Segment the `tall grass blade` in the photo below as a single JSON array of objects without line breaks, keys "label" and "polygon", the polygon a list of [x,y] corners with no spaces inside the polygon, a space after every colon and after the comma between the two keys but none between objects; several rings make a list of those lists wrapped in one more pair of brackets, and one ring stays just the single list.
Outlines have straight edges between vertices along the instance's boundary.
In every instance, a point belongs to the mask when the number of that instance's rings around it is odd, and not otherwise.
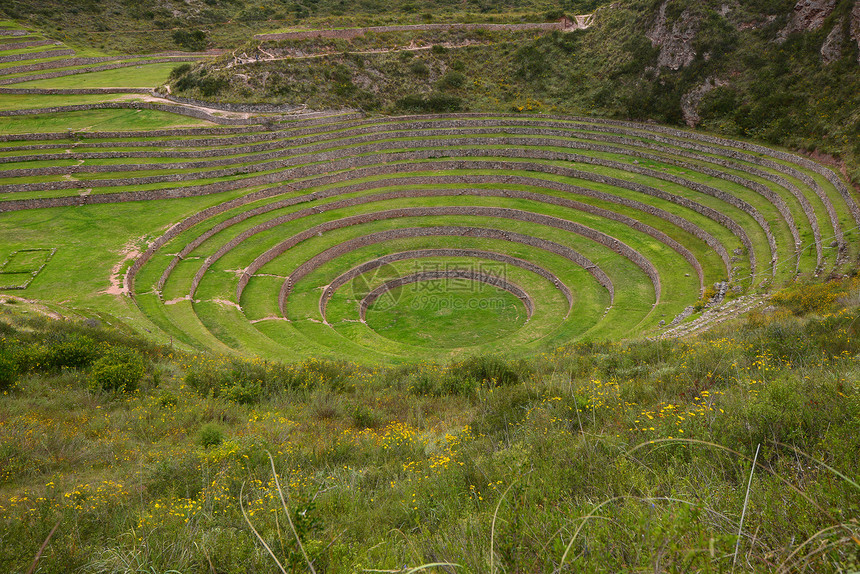
[{"label": "tall grass blade", "polygon": [[589,514],[581,518],[581,522],[575,531],[563,554],[556,572],[560,572],[562,569],[571,548],[578,535],[588,520],[594,517],[596,512],[608,503],[627,497],[621,497],[613,497],[602,502],[593,508],[589,513]]},{"label": "tall grass blade", "polygon": [[275,467],[273,458],[271,454],[267,452],[270,462],[276,486],[278,490],[279,496],[290,526],[290,527],[294,534],[298,545],[310,571],[312,574],[316,574],[314,567],[305,550],[298,533],[291,518],[290,512],[286,502],[286,498],[281,487]]},{"label": "tall grass blade", "polygon": [[283,574],[288,574],[269,546],[252,524],[244,508],[243,501],[243,492],[245,483],[243,481],[240,491],[239,503],[244,518],[247,523],[255,535],[267,551]]},{"label": "tall grass blade", "polygon": [[33,574],[41,557],[43,553],[59,526],[61,521],[59,519],[51,530],[42,544],[39,549],[26,573],[27,574]]},{"label": "tall grass blade", "polygon": [[411,569],[405,572],[404,574],[411,574],[432,568],[441,567],[461,568],[460,564],[451,563],[447,563],[441,562],[439,563],[431,563],[418,566]]},{"label": "tall grass blade", "polygon": [[518,481],[514,481],[505,491],[499,500],[495,509],[491,525],[490,554],[489,558],[490,566],[490,574],[495,574],[494,565],[494,538],[496,519],[501,505],[508,493]]},{"label": "tall grass blade", "polygon": [[752,480],[760,448],[760,442],[757,447],[751,468],[743,507],[739,525],[738,534],[735,547],[732,565],[732,571],[734,571],[740,544],[743,525],[746,511],[748,503]]}]

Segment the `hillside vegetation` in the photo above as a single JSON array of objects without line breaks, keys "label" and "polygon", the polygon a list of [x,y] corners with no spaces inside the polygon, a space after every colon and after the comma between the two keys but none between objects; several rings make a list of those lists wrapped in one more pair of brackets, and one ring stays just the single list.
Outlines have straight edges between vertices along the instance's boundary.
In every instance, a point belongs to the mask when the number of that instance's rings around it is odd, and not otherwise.
[{"label": "hillside vegetation", "polygon": [[5,0],[0,8],[0,15],[43,30],[54,38],[79,46],[85,45],[128,54],[175,50],[201,51],[207,48],[233,48],[247,40],[252,34],[293,27],[340,27],[435,21],[542,21],[546,13],[561,14],[560,8],[577,14],[590,12],[608,0],[566,0],[562,6],[547,0],[470,0],[466,2],[447,0],[419,3],[409,0],[349,3],[344,0],[278,0],[271,2],[249,2],[241,0],[79,0],[69,3],[58,0]]},{"label": "hillside vegetation", "polygon": [[[597,10],[593,26],[588,30],[516,37],[486,31],[477,38],[430,37],[420,33],[410,40],[391,34],[319,47],[319,41],[251,42],[235,52],[260,55],[276,52],[299,54],[330,53],[327,57],[286,59],[235,66],[234,53],[192,69],[178,70],[171,85],[184,94],[233,101],[268,101],[358,108],[371,111],[513,110],[527,112],[555,111],[682,124],[688,122],[722,133],[842,157],[855,183],[860,175],[860,67],[858,57],[860,14],[852,1],[812,2],[825,18],[798,17],[792,0],[716,2],[625,0]],[[371,46],[378,49],[402,47],[411,41],[434,49],[375,54],[365,52]]]},{"label": "hillside vegetation", "polygon": [[794,287],[774,297],[774,306],[729,330],[697,340],[578,344],[523,362],[485,356],[447,365],[426,364],[384,369],[313,360],[293,365],[185,354],[134,338],[93,319],[58,321],[38,316],[26,302],[6,298],[2,307],[0,438],[0,569],[23,572],[56,525],[40,561],[40,571],[119,572],[275,572],[273,560],[256,539],[254,529],[284,566],[302,572],[308,559],[318,572],[348,572],[450,562],[452,572],[529,571],[702,571],[809,572],[852,571],[860,565],[859,485],[860,411],[858,280]]}]

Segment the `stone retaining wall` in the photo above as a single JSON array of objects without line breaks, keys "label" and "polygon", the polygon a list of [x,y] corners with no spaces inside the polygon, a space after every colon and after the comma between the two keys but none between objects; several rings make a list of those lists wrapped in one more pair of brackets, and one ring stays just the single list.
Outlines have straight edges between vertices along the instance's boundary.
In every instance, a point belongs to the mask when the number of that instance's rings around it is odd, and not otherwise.
[{"label": "stone retaining wall", "polygon": [[[767,160],[762,160],[747,154],[726,154],[726,150],[709,146],[702,146],[698,149],[707,153],[729,155],[735,158],[762,164],[770,168],[801,179],[806,184],[816,191],[826,208],[841,251],[844,251],[844,241],[835,211],[829,198],[812,178],[793,168]],[[793,185],[778,176],[760,170],[755,175],[765,177],[786,188],[800,201],[805,213],[813,228],[818,261],[821,262],[821,238],[814,212],[806,197]],[[511,125],[533,125],[538,122],[518,118],[512,121],[465,119],[461,116],[440,115],[433,117],[461,127],[479,125],[494,125],[504,127]],[[658,151],[665,151],[655,144],[634,139],[610,135],[584,134],[588,138],[644,147]],[[682,149],[671,152],[702,161],[706,161],[734,169],[748,171],[753,168],[718,158],[697,154]],[[562,129],[602,129],[609,132],[615,131],[590,124],[575,124],[542,120],[540,124]],[[426,121],[422,123],[388,124],[366,127],[362,130],[349,130],[358,133],[369,131],[381,131],[387,129],[396,129],[406,126],[412,128],[434,124]],[[686,142],[675,140],[667,140],[669,144],[684,146]],[[779,209],[784,217],[787,213],[784,203]],[[416,119],[427,119],[423,116],[415,116]],[[552,116],[557,118],[568,119],[563,116]],[[546,130],[536,130],[542,135]],[[652,155],[649,159],[660,160]],[[355,122],[354,124],[367,122]],[[346,131],[341,135],[347,135]]]},{"label": "stone retaining wall", "polygon": [[552,227],[582,236],[606,247],[632,262],[641,269],[651,280],[655,290],[655,304],[660,302],[661,288],[659,274],[651,262],[640,253],[617,239],[592,228],[573,222],[557,218],[514,209],[470,206],[441,206],[432,207],[400,208],[357,215],[323,223],[305,230],[281,242],[256,258],[245,270],[239,280],[236,292],[236,301],[241,303],[241,295],[249,280],[260,268],[299,243],[323,233],[337,229],[383,220],[410,217],[468,216],[475,217],[488,217],[514,220]]},{"label": "stone retaining wall", "polygon": [[[699,282],[700,292],[703,292],[704,284],[703,271],[700,263],[688,249],[664,233],[648,225],[618,213],[575,201],[516,190],[500,190],[482,189],[460,190],[429,189],[425,190],[400,190],[340,200],[279,216],[257,225],[241,233],[222,246],[205,260],[193,278],[189,295],[192,299],[205,274],[216,261],[258,233],[298,219],[330,211],[397,199],[427,197],[445,197],[455,195],[516,198],[573,209],[615,221],[652,237],[680,254],[696,272]],[[202,242],[215,233],[259,213],[250,214],[246,216],[240,215],[220,224],[188,245],[178,254],[177,259],[187,256]],[[299,203],[294,198],[283,202]],[[280,203],[271,205],[276,208],[284,207]],[[167,276],[162,275],[161,285]]]},{"label": "stone retaining wall", "polygon": [[157,93],[156,96],[178,103],[233,112],[256,113],[288,113],[307,108],[303,105],[286,105],[264,104],[250,104],[219,102],[213,102],[184,97],[180,97],[168,94]]},{"label": "stone retaining wall", "polygon": [[[526,170],[600,182],[632,190],[663,199],[693,210],[723,225],[738,237],[747,249],[753,271],[755,267],[755,254],[745,230],[730,218],[718,211],[695,202],[660,190],[639,184],[566,168],[526,162],[519,162],[450,160],[441,162],[413,163],[364,167],[354,166],[352,171],[317,176],[303,182],[295,182],[287,186],[265,191],[273,196],[288,190],[292,191],[367,177],[388,175],[398,172],[421,171],[434,171],[452,169]],[[5,211],[41,207],[53,207],[91,203],[111,203],[119,201],[134,201],[203,195],[243,187],[278,182],[280,174],[269,174],[236,181],[229,181],[188,188],[151,190],[121,193],[10,201],[0,203],[0,209]],[[313,175],[313,170],[293,176]],[[376,161],[384,161],[378,156]],[[429,178],[431,182],[439,178]]]},{"label": "stone retaining wall", "polygon": [[6,110],[0,111],[0,117],[10,117],[80,111],[99,109],[147,109],[173,113],[226,125],[239,125],[260,124],[260,118],[226,118],[213,115],[196,108],[174,105],[145,102],[103,102],[99,103],[72,105],[20,110]]},{"label": "stone retaining wall", "polygon": [[[608,291],[612,303],[615,292],[613,283],[603,270],[578,252],[569,247],[547,240],[518,233],[483,227],[441,226],[399,228],[372,233],[342,242],[325,250],[299,266],[283,283],[279,295],[279,309],[284,316],[286,299],[295,283],[312,270],[336,258],[360,248],[401,239],[444,236],[455,237],[470,237],[519,243],[558,255],[584,269],[595,278],[598,283]],[[565,285],[559,282],[553,275],[549,274],[556,286],[571,297],[568,302],[572,304],[572,295]],[[500,260],[507,260],[508,256],[497,254],[492,254]],[[321,297],[320,306],[325,304]],[[248,275],[242,290],[250,277]]]},{"label": "stone retaining wall", "polygon": [[[353,147],[350,152],[357,155],[375,153],[381,150],[428,146],[446,148],[445,155],[509,157],[568,161],[602,166],[656,178],[714,197],[735,206],[752,216],[765,232],[768,238],[774,263],[776,263],[776,242],[765,219],[755,207],[733,195],[713,187],[659,171],[621,162],[546,150],[509,148],[504,150],[450,149],[462,146],[499,145],[515,146],[522,145],[534,147],[545,146],[574,147],[603,152],[624,153],[620,149],[583,143],[567,142],[541,138],[467,138],[377,142],[369,145]],[[76,173],[147,171],[152,169],[171,170],[197,169],[214,166],[235,165],[236,158],[195,162],[93,166],[58,166],[46,168],[7,170],[7,177],[22,176],[37,176]],[[793,216],[784,200],[766,186],[728,174],[722,174],[726,180],[743,185],[763,196],[776,207],[788,227],[797,248],[800,244],[800,237]],[[343,160],[344,151],[340,149],[316,154],[317,149],[302,150],[306,154],[257,165],[255,171],[264,171],[306,163],[311,152],[315,161]],[[280,150],[241,158],[243,162],[271,160],[284,154]],[[198,177],[216,177],[235,175],[236,170],[217,170],[194,175]],[[717,170],[703,169],[702,173],[710,175],[721,174]],[[30,191],[43,184],[33,184],[33,188],[14,191]],[[98,185],[104,185],[118,180],[104,180]],[[75,187],[75,182],[65,182],[66,187]],[[137,183],[144,178],[135,178],[129,183]],[[348,145],[349,141],[338,141],[339,144]],[[89,182],[78,182],[78,187]],[[242,166],[240,173],[248,169]],[[179,176],[163,176],[171,179]],[[427,152],[405,152],[421,154]]]},{"label": "stone retaining wall", "polygon": [[[423,185],[446,184],[503,183],[544,187],[598,198],[629,206],[665,219],[704,241],[720,255],[728,271],[730,266],[728,254],[724,246],[712,236],[686,219],[646,204],[567,184],[519,176],[459,175],[458,176],[416,177],[403,177],[353,184],[316,192],[305,196],[291,198],[249,210],[212,227],[187,245],[171,263],[160,280],[157,288],[161,289],[166,278],[178,261],[214,234],[240,221],[272,210],[306,201],[388,185]],[[259,191],[209,208],[176,224],[150,246],[135,262],[130,268],[127,283],[133,282],[137,270],[163,245],[186,230],[216,215],[257,200],[322,185],[336,184],[349,181],[350,177],[323,176],[319,178],[286,186],[281,186]],[[721,213],[706,207],[690,203],[688,207],[726,227],[736,235],[747,249],[751,270],[755,271],[756,261],[750,241],[743,229]],[[384,168],[365,168],[354,174],[355,178],[369,177],[385,174]],[[57,198],[63,200],[75,198]]]},{"label": "stone retaining wall", "polygon": [[[603,152],[625,154],[668,163],[731,181],[755,191],[775,205],[788,225],[797,244],[800,239],[791,213],[783,199],[765,186],[730,174],[647,153],[585,143],[542,139],[538,140],[525,139],[503,140],[499,138],[461,139],[438,142],[434,145],[475,145],[500,143],[516,145],[524,143],[530,145],[570,147]],[[378,136],[364,132],[415,126],[411,124],[384,124],[338,133],[342,138],[301,150],[306,153],[325,149],[334,145],[347,145],[363,142],[378,141]],[[811,206],[803,194],[794,186],[783,179],[760,171],[755,175],[769,175],[778,183],[786,185],[799,200],[813,228],[819,261],[821,257],[820,232]],[[100,157],[161,157],[160,152],[94,152],[87,154],[58,154],[40,159],[62,158],[85,159]],[[628,138],[595,134],[584,134],[593,139],[643,147],[663,151],[659,146]],[[230,153],[241,154],[263,149],[282,149],[285,142],[271,142],[231,149]],[[505,131],[529,135],[558,135],[558,131],[539,128],[513,128],[504,122]],[[394,135],[400,137],[425,137],[450,134],[452,128],[445,130],[411,130]],[[361,148],[360,153],[388,148],[426,145],[434,142],[389,142],[384,144],[380,143],[374,148]],[[696,159],[743,170],[746,166],[718,158],[691,154]],[[228,164],[234,160],[223,160],[209,163],[168,164],[164,167],[179,169]],[[222,150],[204,150],[197,152],[175,152],[173,156],[211,156],[226,153]],[[280,152],[247,157],[244,161],[261,160],[279,157]],[[496,120],[470,120],[464,123],[470,125],[501,125]],[[317,141],[326,136],[317,135],[289,142],[294,145],[301,143]],[[244,140],[263,138],[269,139],[273,131],[240,138]],[[132,170],[136,168],[124,166],[108,166],[92,170]],[[541,122],[560,129],[569,129],[571,125],[555,122]],[[493,128],[480,128],[470,133],[494,133]],[[349,132],[364,133],[358,137],[344,138]],[[195,140],[182,144],[217,143],[213,141],[200,142]],[[519,122],[515,124],[531,125],[535,122]],[[589,126],[580,125],[575,127],[584,128]],[[139,169],[152,169],[148,166]]]},{"label": "stone retaining wall", "polygon": [[13,43],[0,44],[0,51],[8,51],[51,45],[61,45],[61,43],[55,41],[42,39],[44,40],[37,40]]},{"label": "stone retaining wall", "polygon": [[[765,219],[756,208],[740,198],[715,188],[648,168],[576,154],[535,149],[480,149],[430,150],[382,153],[372,156],[343,158],[341,149],[313,155],[316,162],[327,162],[331,171],[354,168],[375,163],[430,159],[455,155],[459,157],[499,157],[570,161],[612,168],[656,178],[714,197],[747,213],[760,225],[768,238],[773,258],[776,257],[776,242]],[[46,190],[75,189],[190,181],[197,179],[233,176],[250,172],[248,166],[180,174],[118,179],[62,181],[28,184],[15,184],[0,186],[0,193]],[[191,162],[148,165],[62,167],[8,170],[6,175],[28,177],[54,174],[81,173],[105,171],[105,167],[119,171],[148,170],[186,170],[227,163],[235,164],[235,158],[211,162]],[[303,156],[267,162],[254,166],[256,172],[287,168],[308,162]],[[625,180],[578,171],[573,177],[620,187],[630,184]],[[319,171],[316,166],[304,166],[279,175],[281,180],[297,178]],[[403,147],[401,142],[382,142],[369,146],[353,148],[353,153],[371,153],[387,147]],[[470,138],[461,140],[437,140],[433,142],[444,148],[456,145],[480,145],[481,140]],[[797,231],[789,212],[789,225],[796,237]],[[533,169],[530,163],[519,169]],[[539,139],[538,145],[547,141]],[[785,212],[788,207],[782,202]]]},{"label": "stone retaining wall", "polygon": [[0,63],[5,63],[53,57],[57,57],[71,55],[75,54],[74,50],[66,49],[62,49],[58,50],[49,50],[37,52],[0,56]]},{"label": "stone retaining wall", "polygon": [[660,126],[649,127],[651,130],[669,134],[678,137],[686,137],[721,146],[734,147],[747,151],[768,156],[787,162],[799,165],[824,177],[834,186],[848,206],[854,220],[860,227],[860,209],[843,181],[831,170],[820,164],[802,156],[769,148],[756,144],[741,141],[737,141],[699,133],[691,133]]},{"label": "stone retaining wall", "polygon": [[[116,61],[117,57],[106,56],[104,57],[86,57],[66,58],[45,62],[37,62],[6,68],[0,70],[0,75],[4,76],[21,73],[36,72],[56,68],[63,68],[77,66],[84,66],[101,63]],[[25,81],[21,79],[17,81]]]},{"label": "stone retaining wall", "polygon": [[0,94],[23,95],[88,95],[111,94],[122,93],[145,94],[150,94],[151,90],[147,88],[118,88],[67,88],[63,89],[41,88],[0,88]]},{"label": "stone retaining wall", "polygon": [[[212,128],[178,128],[142,131],[98,131],[94,132],[80,131],[15,134],[0,134],[0,142],[55,140],[74,140],[138,138],[153,138],[152,141],[132,142],[122,142],[122,147],[173,145],[181,147],[186,140],[174,139],[164,139],[191,136],[228,136],[206,140],[193,140],[207,142],[200,145],[218,145],[232,135],[241,134],[267,134],[262,126],[255,126]],[[282,131],[287,133],[296,130],[309,130],[311,126],[330,124],[344,118],[363,117],[358,113],[339,116],[317,116],[306,119],[287,120],[290,126]],[[117,142],[88,142],[87,146],[106,147],[116,146]],[[39,146],[31,146],[35,149],[46,149]],[[14,147],[18,150],[28,148],[22,147]]]},{"label": "stone retaining wall", "polygon": [[[831,170],[813,161],[798,155],[771,149],[760,145],[654,125],[608,120],[592,120],[610,125],[648,132],[650,138],[662,142],[710,153],[715,153],[770,168],[799,179],[816,193],[828,211],[839,248],[839,255],[837,263],[846,261],[847,252],[841,227],[838,223],[838,218],[826,193],[814,179],[792,167],[767,159],[769,157],[799,165],[821,175],[831,183],[845,202],[855,222],[860,226],[860,209],[844,182]],[[735,148],[754,153],[745,153],[734,150],[729,150],[693,143],[690,139],[711,144]],[[660,133],[686,139],[679,140],[660,137]],[[752,154],[760,154],[768,157],[764,158]]]},{"label": "stone retaining wall", "polygon": [[[67,76],[130,67],[159,63],[180,62],[185,60],[177,58],[156,58],[151,60],[141,61],[123,62],[63,70],[56,71],[13,78],[4,77],[0,77],[0,85],[6,85],[44,79],[49,79]],[[196,61],[196,59],[191,58],[187,61]],[[67,51],[73,55],[73,51]],[[56,55],[64,55],[62,54],[53,54]]]},{"label": "stone retaining wall", "polygon": [[[446,183],[469,184],[503,183],[536,187],[591,197],[633,208],[670,222],[703,241],[721,257],[729,277],[731,267],[729,254],[723,244],[711,235],[686,219],[645,203],[618,197],[611,194],[562,183],[520,176],[463,175],[459,176],[404,177],[332,187],[305,195],[294,196],[245,211],[213,226],[186,244],[172,260],[157,283],[156,289],[160,291],[176,264],[215,234],[246,220],[269,212],[299,204],[346,194],[394,186],[427,185]],[[647,233],[665,243],[667,236],[636,220],[592,205],[532,192],[499,189],[419,190],[412,189],[370,196],[365,201],[380,201],[391,198],[460,195],[475,195],[489,197],[515,197],[544,203],[561,205],[618,221]],[[234,239],[206,261],[192,283],[192,295],[206,270],[215,260],[257,232],[279,225],[295,217],[291,215],[290,219],[274,219],[259,225]],[[171,229],[171,237],[216,214],[217,206],[209,210],[204,219],[196,215]],[[689,251],[673,248],[684,256],[697,272],[701,288],[703,284],[703,276],[700,264],[694,261]],[[238,206],[240,199],[231,202],[230,209]],[[357,205],[354,201],[349,204],[341,202],[337,206]],[[315,213],[332,203],[311,210]],[[286,190],[278,190],[266,196],[282,193]],[[670,239],[673,245],[679,245]]]},{"label": "stone retaining wall", "polygon": [[11,29],[0,29],[0,36],[23,36],[30,35],[31,32],[27,30]]}]

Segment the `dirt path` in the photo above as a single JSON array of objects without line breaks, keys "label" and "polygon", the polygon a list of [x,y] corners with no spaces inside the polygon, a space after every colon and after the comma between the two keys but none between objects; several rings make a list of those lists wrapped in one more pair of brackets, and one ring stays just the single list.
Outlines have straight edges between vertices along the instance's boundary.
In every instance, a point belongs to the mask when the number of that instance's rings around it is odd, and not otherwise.
[{"label": "dirt path", "polygon": [[[409,45],[411,46],[398,47],[387,49],[374,49],[344,52],[342,51],[334,51],[303,55],[298,55],[276,56],[260,48],[260,51],[266,56],[261,58],[248,56],[244,53],[238,56],[234,55],[234,59],[224,67],[228,69],[232,67],[275,61],[294,60],[304,60],[320,58],[328,56],[342,54],[361,55],[391,53],[407,51],[424,51],[432,49],[434,45],[419,46]],[[491,45],[491,42],[477,42],[468,41],[456,44],[448,42],[437,44],[449,49],[454,49],[475,46],[482,46]]]},{"label": "dirt path", "polygon": [[127,261],[137,258],[141,254],[136,245],[140,242],[140,239],[132,241],[125,245],[120,253],[122,259],[113,266],[109,279],[110,286],[99,293],[120,296],[128,294],[128,288],[124,279],[121,273],[122,268]]}]

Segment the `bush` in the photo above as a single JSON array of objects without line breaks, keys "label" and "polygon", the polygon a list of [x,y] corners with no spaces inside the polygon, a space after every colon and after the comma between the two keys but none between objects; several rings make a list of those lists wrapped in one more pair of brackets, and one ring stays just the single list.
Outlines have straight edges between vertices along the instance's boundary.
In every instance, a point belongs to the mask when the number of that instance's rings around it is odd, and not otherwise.
[{"label": "bush", "polygon": [[211,423],[209,423],[201,427],[199,435],[199,443],[205,448],[207,448],[220,445],[223,441],[223,431],[219,426]]},{"label": "bush", "polygon": [[89,337],[81,335],[71,335],[64,340],[51,344],[44,348],[43,364],[47,367],[55,369],[70,368],[84,368],[92,364],[101,354],[102,350],[96,342]]},{"label": "bush", "polygon": [[263,391],[262,382],[258,380],[240,380],[225,389],[223,395],[229,401],[239,404],[252,404],[258,402],[263,396]]},{"label": "bush", "polygon": [[197,30],[178,30],[174,32],[172,38],[177,45],[190,51],[202,51],[206,49],[207,41],[207,36],[205,32],[199,29]]},{"label": "bush", "polygon": [[169,76],[169,80],[175,80],[191,71],[193,67],[191,63],[185,63],[180,65],[173,68]]},{"label": "bush", "polygon": [[220,395],[222,387],[227,381],[227,376],[225,372],[210,364],[194,364],[186,373],[184,379],[184,383],[203,397],[211,396],[216,397]]},{"label": "bush", "polygon": [[417,76],[423,77],[427,77],[429,74],[429,67],[423,61],[419,60],[415,60],[409,67],[411,72]]},{"label": "bush", "polygon": [[[495,387],[516,385],[521,382],[521,375],[511,364],[501,358],[490,356],[473,356],[462,362],[453,364],[449,369],[450,374],[462,379],[471,379],[485,386]],[[525,367],[518,365],[521,369]]]},{"label": "bush", "polygon": [[793,285],[773,295],[772,301],[776,304],[786,308],[796,315],[803,315],[809,313],[823,313],[830,309],[834,302],[839,298],[847,295],[850,288],[857,289],[859,282],[855,280],[850,283],[845,283],[837,281],[809,285],[799,284]]},{"label": "bush", "polygon": [[443,89],[448,88],[461,88],[465,83],[466,79],[465,75],[457,71],[449,70],[439,81],[439,87]]},{"label": "bush", "polygon": [[164,391],[160,396],[158,401],[160,406],[164,408],[174,407],[178,402],[177,397],[172,393],[168,391]]},{"label": "bush", "polygon": [[90,375],[90,387],[95,390],[123,392],[131,392],[137,389],[138,385],[144,374],[146,369],[144,358],[138,353],[131,349],[115,349],[94,363]]},{"label": "bush", "polygon": [[361,404],[356,404],[351,411],[351,416],[355,427],[359,429],[374,428],[378,427],[380,424],[379,416],[370,408]]}]

